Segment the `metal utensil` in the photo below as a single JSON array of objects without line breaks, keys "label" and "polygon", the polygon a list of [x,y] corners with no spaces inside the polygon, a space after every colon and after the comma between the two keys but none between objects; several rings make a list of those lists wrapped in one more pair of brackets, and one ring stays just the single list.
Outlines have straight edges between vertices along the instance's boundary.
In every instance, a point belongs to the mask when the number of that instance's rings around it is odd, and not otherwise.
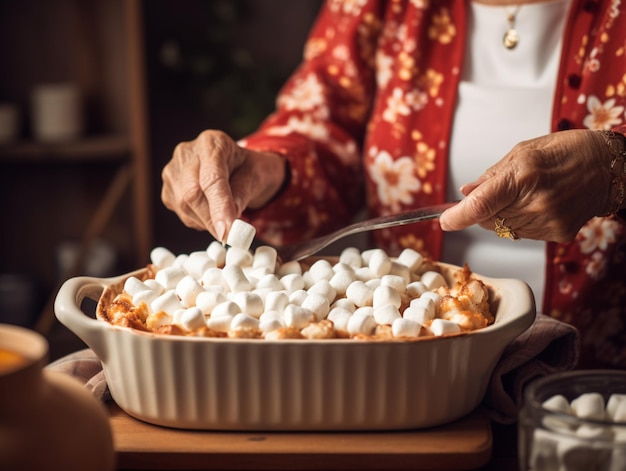
[{"label": "metal utensil", "polygon": [[329,234],[305,242],[277,247],[278,256],[284,261],[294,261],[302,259],[315,254],[332,243],[346,236],[362,232],[375,230],[389,227],[409,224],[438,218],[443,211],[455,205],[459,201],[455,201],[422,208],[397,214],[383,216],[357,222]]}]

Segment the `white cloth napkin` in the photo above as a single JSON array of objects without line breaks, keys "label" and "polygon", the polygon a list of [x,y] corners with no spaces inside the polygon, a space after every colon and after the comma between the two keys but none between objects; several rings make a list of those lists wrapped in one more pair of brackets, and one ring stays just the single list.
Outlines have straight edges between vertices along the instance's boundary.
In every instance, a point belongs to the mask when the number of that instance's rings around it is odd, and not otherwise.
[{"label": "white cloth napkin", "polygon": [[[502,423],[515,423],[522,404],[524,387],[535,378],[562,371],[573,369],[577,363],[580,349],[578,332],[574,327],[547,316],[539,314],[531,327],[512,342],[504,351],[492,375],[483,403],[484,408],[488,411],[493,420]],[[111,400],[101,362],[92,350],[84,349],[72,353],[49,364],[46,368],[68,374],[79,379],[94,396],[104,401]]]}]

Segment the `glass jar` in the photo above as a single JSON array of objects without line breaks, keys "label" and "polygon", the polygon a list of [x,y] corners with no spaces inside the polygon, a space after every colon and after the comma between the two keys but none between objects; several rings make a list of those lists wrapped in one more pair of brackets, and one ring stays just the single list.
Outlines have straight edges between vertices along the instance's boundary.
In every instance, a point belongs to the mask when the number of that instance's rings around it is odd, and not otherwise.
[{"label": "glass jar", "polygon": [[582,470],[586,471],[601,470],[611,471],[626,470],[626,371],[614,370],[581,370],[555,374],[533,381],[526,389],[519,422],[519,450],[520,470],[526,471],[561,470]]}]

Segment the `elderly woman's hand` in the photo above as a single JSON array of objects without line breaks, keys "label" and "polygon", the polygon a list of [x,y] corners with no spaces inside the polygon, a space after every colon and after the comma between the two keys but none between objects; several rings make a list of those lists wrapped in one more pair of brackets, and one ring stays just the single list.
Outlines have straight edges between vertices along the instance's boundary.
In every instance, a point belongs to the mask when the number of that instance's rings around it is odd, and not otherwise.
[{"label": "elderly woman's hand", "polygon": [[592,217],[606,214],[610,207],[611,181],[610,163],[612,158],[602,133],[589,130],[572,130],[555,133],[519,143],[501,160],[474,182],[464,185],[460,191],[466,196],[460,203],[442,214],[440,223],[443,230],[450,231],[463,229],[474,224],[479,224],[485,229],[494,230],[497,221],[510,229],[520,238],[564,242],[573,240],[581,227]]},{"label": "elderly woman's hand", "polygon": [[277,154],[252,151],[238,146],[235,141],[221,131],[209,130],[201,133],[194,141],[180,143],[176,148],[172,158],[162,171],[163,185],[161,196],[166,207],[176,213],[185,225],[200,230],[208,230],[217,240],[223,241],[234,219],[238,218],[246,207],[256,209],[266,204],[279,189],[285,177],[285,160]]}]

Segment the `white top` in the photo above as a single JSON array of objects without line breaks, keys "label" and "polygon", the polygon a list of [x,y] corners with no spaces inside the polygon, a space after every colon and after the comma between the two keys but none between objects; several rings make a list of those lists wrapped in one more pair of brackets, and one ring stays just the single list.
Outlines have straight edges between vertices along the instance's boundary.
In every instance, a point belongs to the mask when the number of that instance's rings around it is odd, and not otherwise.
[{"label": "white top", "polygon": [[[561,40],[570,0],[558,0],[515,7],[489,6],[472,2],[468,19],[468,41],[451,141],[448,200],[462,198],[458,189],[462,184],[472,182],[489,167],[501,159],[517,142],[549,133],[553,99],[561,49]],[[497,237],[493,230],[487,231],[476,225],[462,231],[445,233],[443,261],[460,265],[466,261],[474,272],[493,277],[509,277],[522,279],[529,284],[535,295],[537,307],[542,305],[545,277],[545,242],[525,240],[515,242]],[[521,40],[515,49],[507,50],[501,41],[508,27],[507,14],[518,8],[515,27]]]}]

